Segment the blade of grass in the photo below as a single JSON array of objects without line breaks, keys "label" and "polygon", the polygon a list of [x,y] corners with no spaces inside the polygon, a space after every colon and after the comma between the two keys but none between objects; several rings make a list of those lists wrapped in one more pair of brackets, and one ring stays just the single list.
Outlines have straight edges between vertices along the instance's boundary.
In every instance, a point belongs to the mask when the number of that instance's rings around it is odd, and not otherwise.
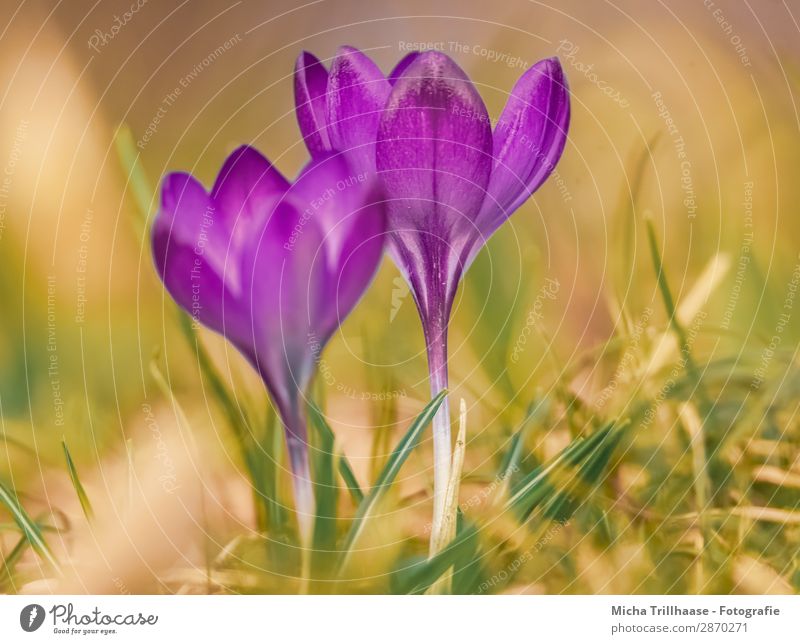
[{"label": "blade of grass", "polygon": [[571,459],[561,478],[566,480],[557,493],[547,501],[542,513],[545,518],[554,520],[564,524],[571,519],[578,508],[587,501],[601,481],[604,473],[612,455],[622,437],[622,431],[630,424],[626,422],[619,425],[609,424],[598,440],[594,447],[580,458]]},{"label": "blade of grass", "polygon": [[[454,539],[441,551],[431,558],[420,561],[407,568],[395,572],[392,578],[392,594],[424,594],[451,568],[455,570],[454,578],[458,578],[461,572],[465,570],[471,563],[475,561],[478,549],[478,529],[474,524],[464,522],[462,517],[461,525]],[[466,591],[462,586],[460,592]]]},{"label": "blade of grass", "polygon": [[[354,502],[358,505],[363,501],[364,495],[348,460],[344,454],[338,452],[337,457],[337,464],[339,472]],[[315,405],[309,405],[309,412],[312,422],[325,440],[335,442],[335,436],[333,431],[327,423],[320,411]]]},{"label": "blade of grass", "polygon": [[512,435],[509,448],[504,455],[497,476],[501,483],[499,490],[495,497],[493,504],[505,496],[510,488],[513,474],[517,472],[522,455],[525,435],[530,427],[540,418],[546,415],[549,409],[549,399],[545,397],[533,402],[529,406],[528,411],[520,429]]},{"label": "blade of grass", "polygon": [[411,452],[417,445],[423,431],[431,421],[448,392],[444,390],[431,400],[413,422],[390,456],[374,485],[359,505],[345,541],[339,566],[339,571],[345,568],[350,558],[353,547],[361,535],[368,520],[379,501],[394,481],[399,471]]},{"label": "blade of grass", "polygon": [[636,153],[631,153],[628,164],[630,169],[627,175],[630,179],[623,186],[616,211],[618,215],[614,219],[612,233],[614,249],[618,249],[620,261],[615,265],[619,268],[613,269],[614,275],[613,309],[615,314],[620,313],[623,321],[628,317],[625,309],[631,306],[631,286],[635,269],[635,235],[637,219],[636,214],[646,173],[648,162],[652,163],[653,151],[660,137],[660,132],[656,132]]},{"label": "blade of grass", "polygon": [[70,477],[72,483],[84,514],[89,523],[94,519],[94,513],[90,501],[81,482],[76,468],[66,443],[66,439],[62,439],[62,445],[67,467]]},{"label": "blade of grass", "polygon": [[193,328],[191,318],[182,311],[175,307],[180,327],[188,344],[195,354],[202,376],[209,384],[214,395],[228,418],[229,423],[239,442],[243,445],[248,433],[242,427],[247,424],[247,420],[217,371],[211,359]]},{"label": "blade of grass", "polygon": [[45,541],[39,528],[21,505],[15,493],[14,493],[0,481],[0,500],[9,510],[12,516],[35,551],[42,557],[60,574],[60,568],[50,549]]},{"label": "blade of grass", "polygon": [[[547,465],[542,465],[529,474],[516,488],[510,499],[506,503],[505,508],[513,511],[522,518],[527,518],[538,505],[545,503],[545,516],[551,518],[572,513],[571,509],[578,491],[576,487],[577,477],[591,484],[595,484],[615,447],[623,429],[629,426],[629,420],[617,425],[613,420],[587,438],[578,438],[571,443]],[[576,468],[582,468],[577,473],[573,472],[566,479],[572,483],[559,491],[554,485],[555,475],[565,471],[569,472]]]},{"label": "blade of grass", "polygon": [[118,157],[126,176],[127,184],[131,186],[135,203],[139,214],[139,219],[137,223],[137,231],[143,242],[145,238],[154,192],[141,165],[138,152],[130,128],[123,124],[117,131],[114,141]]},{"label": "blade of grass", "polygon": [[327,434],[316,425],[316,430],[312,434],[314,441],[311,453],[311,463],[316,509],[313,537],[312,568],[318,575],[326,577],[330,571],[331,557],[336,546],[338,488],[336,478],[334,446],[333,434]]},{"label": "blade of grass", "polygon": [[8,582],[12,580],[14,567],[26,549],[30,544],[29,540],[24,535],[16,544],[9,554],[2,557],[2,569],[0,569],[0,588],[4,588]]},{"label": "blade of grass", "polygon": [[699,371],[690,351],[691,346],[686,332],[679,319],[673,297],[667,280],[662,258],[659,249],[653,222],[651,217],[646,217],[645,221],[651,256],[656,274],[657,281],[666,312],[669,318],[669,323],[678,340],[680,352],[685,362],[687,374],[693,379],[698,397],[700,407],[705,417],[711,409],[710,399],[705,391]]}]

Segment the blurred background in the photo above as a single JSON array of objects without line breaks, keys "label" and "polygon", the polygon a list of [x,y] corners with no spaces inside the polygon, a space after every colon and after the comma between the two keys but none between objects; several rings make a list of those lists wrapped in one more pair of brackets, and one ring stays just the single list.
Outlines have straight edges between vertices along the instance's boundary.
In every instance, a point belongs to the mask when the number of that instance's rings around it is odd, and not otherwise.
[{"label": "blurred background", "polygon": [[[9,1],[0,24],[0,302],[0,478],[41,526],[64,572],[56,577],[32,550],[16,554],[1,579],[6,592],[293,592],[274,564],[236,549],[259,531],[250,482],[236,439],[208,388],[143,243],[143,217],[155,215],[159,177],[172,170],[190,171],[209,187],[226,155],[243,142],[255,145],[288,176],[295,175],[307,157],[293,114],[292,69],[302,49],[328,61],[342,43],[365,50],[386,72],[411,48],[436,46],[450,54],[470,75],[496,119],[515,80],[536,60],[559,55],[572,91],[572,119],[568,144],[555,174],[491,241],[466,276],[459,295],[450,335],[453,401],[464,397],[470,419],[461,508],[478,514],[509,436],[521,425],[534,399],[553,403],[525,436],[522,470],[549,458],[581,432],[582,422],[625,414],[634,398],[657,398],[660,385],[684,371],[683,351],[669,344],[669,320],[645,230],[650,219],[663,266],[715,422],[693,423],[690,393],[667,397],[648,420],[635,419],[594,499],[591,513],[532,540],[524,524],[495,522],[483,559],[486,580],[507,573],[484,592],[791,592],[800,586],[800,469],[797,407],[800,312],[791,310],[800,275],[798,49],[800,2],[788,0],[755,3],[696,0],[668,2],[407,2],[320,0],[308,2],[107,0],[71,2]],[[388,258],[370,290],[324,352],[325,375],[316,386],[330,423],[364,487],[370,485],[378,461],[429,398],[422,334],[413,301]],[[432,475],[428,435],[400,478],[393,507],[372,530],[373,556],[355,573],[359,580],[376,579],[425,535]],[[219,338],[203,331],[200,338],[239,403],[264,411],[270,404],[246,363]],[[20,538],[13,516],[0,506],[0,549],[9,563]],[[96,517],[86,521],[64,460],[65,441]],[[342,590],[385,590],[378,580]]]}]

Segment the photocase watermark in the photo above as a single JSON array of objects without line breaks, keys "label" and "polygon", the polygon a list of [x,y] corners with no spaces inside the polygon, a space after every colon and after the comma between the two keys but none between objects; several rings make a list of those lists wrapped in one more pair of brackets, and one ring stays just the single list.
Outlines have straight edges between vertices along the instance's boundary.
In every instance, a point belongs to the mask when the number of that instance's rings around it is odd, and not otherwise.
[{"label": "photocase watermark", "polygon": [[680,183],[683,194],[683,204],[687,211],[688,219],[695,219],[697,212],[697,203],[692,174],[692,164],[687,154],[686,143],[678,128],[674,118],[663,99],[661,92],[657,91],[651,95],[656,105],[659,115],[666,125],[668,134],[671,138],[680,169]]},{"label": "photocase watermark", "polygon": [[127,11],[121,15],[115,15],[113,22],[107,29],[104,30],[97,28],[87,42],[89,48],[93,50],[97,53],[117,36],[123,28],[133,20],[136,15],[146,4],[148,0],[136,0]]},{"label": "photocase watermark", "polygon": [[79,233],[79,240],[78,257],[76,267],[76,309],[74,320],[76,324],[82,325],[85,321],[86,297],[86,276],[88,267],[89,245],[91,234],[94,213],[92,209],[88,208],[85,213],[84,218],[80,226]]},{"label": "photocase watermark", "polygon": [[753,227],[753,192],[754,182],[749,180],[744,182],[743,217],[743,223],[744,231],[737,264],[737,270],[734,278],[734,282],[720,325],[722,329],[728,330],[740,298],[746,275],[751,259],[751,248],[754,240]]},{"label": "photocase watermark", "polygon": [[178,485],[175,465],[169,453],[168,447],[151,407],[148,403],[142,403],[142,410],[145,415],[145,423],[148,428],[155,443],[155,454],[154,458],[162,465],[164,472],[159,476],[158,480],[163,490],[169,494],[173,494],[180,486]]},{"label": "photocase watermark", "polygon": [[143,150],[158,130],[169,109],[175,104],[182,93],[207,69],[220,57],[242,41],[241,35],[237,33],[219,46],[210,53],[197,64],[187,74],[180,78],[177,85],[163,97],[159,106],[145,129],[144,133],[137,143],[138,149]]},{"label": "photocase watermark", "polygon": [[755,370],[750,389],[757,390],[763,383],[769,366],[782,342],[782,337],[790,321],[800,281],[800,254],[785,291],[781,310],[768,345],[762,349],[759,367]]},{"label": "photocase watermark", "polygon": [[2,239],[6,226],[6,219],[11,187],[13,182],[13,177],[22,154],[22,145],[27,137],[29,121],[22,119],[19,123],[15,131],[12,141],[12,146],[8,156],[0,182],[0,239]]},{"label": "photocase watermark", "polygon": [[599,408],[604,407],[607,402],[611,397],[624,377],[639,348],[641,338],[653,314],[653,309],[647,307],[634,325],[629,342],[614,374],[611,379],[601,392],[595,404]]},{"label": "photocase watermark", "polygon": [[[52,633],[59,635],[83,636],[92,635],[101,635],[105,636],[117,634],[120,627],[153,626],[157,624],[159,619],[158,615],[138,613],[120,614],[110,614],[103,612],[97,605],[91,611],[84,613],[77,611],[72,603],[66,604],[55,604],[47,611],[52,619]],[[44,608],[36,603],[24,608],[20,617],[20,623],[23,629],[29,632],[38,629],[43,623],[45,619]],[[26,628],[26,621],[30,622]]]},{"label": "photocase watermark", "polygon": [[716,6],[715,0],[703,0],[704,7],[710,12],[723,34],[728,37],[728,41],[733,47],[742,65],[746,67],[751,67],[752,63],[746,48],[743,43],[741,37],[736,31],[733,25],[726,17],[721,7]]},{"label": "photocase watermark", "polygon": [[526,317],[526,322],[518,337],[511,354],[511,360],[514,364],[518,363],[519,359],[527,344],[528,338],[532,332],[533,328],[543,319],[543,309],[547,300],[555,300],[560,287],[558,279],[550,278],[546,278],[544,284],[540,289],[533,302]]},{"label": "photocase watermark", "polygon": [[577,59],[577,55],[581,48],[568,40],[564,39],[559,42],[556,52],[562,54],[564,61],[568,64],[578,73],[583,75],[588,81],[594,85],[606,96],[622,108],[626,109],[630,106],[630,102],[622,96],[621,92],[600,77],[594,68],[594,63],[586,63]]},{"label": "photocase watermark", "polygon": [[434,51],[445,52],[453,54],[466,54],[485,59],[490,62],[504,65],[510,68],[525,70],[530,67],[530,63],[519,56],[515,55],[478,44],[455,41],[400,41],[397,48],[401,52],[413,52]]}]

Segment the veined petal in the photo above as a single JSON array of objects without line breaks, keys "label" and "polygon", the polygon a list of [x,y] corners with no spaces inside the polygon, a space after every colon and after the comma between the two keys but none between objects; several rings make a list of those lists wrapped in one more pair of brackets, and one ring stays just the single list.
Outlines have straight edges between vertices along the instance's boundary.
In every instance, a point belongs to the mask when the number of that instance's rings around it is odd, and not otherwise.
[{"label": "veined petal", "polygon": [[388,224],[391,231],[393,255],[411,283],[420,309],[441,312],[437,301],[452,299],[463,265],[464,255],[477,235],[474,221],[483,201],[492,165],[492,140],[488,114],[480,96],[463,71],[447,55],[428,51],[414,57],[396,81],[381,120],[376,151],[377,166],[387,201]]},{"label": "veined petal", "polygon": [[438,52],[425,52],[416,57],[396,81],[380,123],[376,156],[378,168],[388,201],[391,228],[408,228],[443,235],[450,240],[458,230],[469,234],[473,229],[472,222],[481,206],[490,174],[492,141],[488,115],[482,99],[463,71],[447,56]]},{"label": "veined petal", "polygon": [[374,169],[374,145],[381,113],[388,98],[391,86],[375,63],[363,53],[353,47],[342,47],[333,61],[328,81],[327,102],[327,118],[330,143],[333,149],[353,155],[360,167],[371,173]]},{"label": "veined petal", "polygon": [[312,156],[329,151],[331,146],[327,125],[327,115],[326,98],[328,82],[328,73],[323,64],[312,54],[308,52],[302,52],[296,62],[294,76],[294,86],[296,110],[296,117],[307,147]]},{"label": "veined petal", "polygon": [[570,114],[569,91],[560,63],[555,57],[537,63],[520,78],[515,85],[494,131],[494,164],[487,194],[479,220],[481,232],[485,240],[540,186],[553,170],[561,155],[566,142]]}]

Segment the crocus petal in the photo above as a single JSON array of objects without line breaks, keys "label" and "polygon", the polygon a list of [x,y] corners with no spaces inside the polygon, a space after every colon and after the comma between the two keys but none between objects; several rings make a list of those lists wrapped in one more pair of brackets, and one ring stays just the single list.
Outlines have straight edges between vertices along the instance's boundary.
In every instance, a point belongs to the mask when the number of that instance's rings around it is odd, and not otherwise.
[{"label": "crocus petal", "polygon": [[391,85],[395,84],[397,80],[419,55],[417,50],[406,55],[400,60],[389,74],[388,79]]},{"label": "crocus petal", "polygon": [[372,183],[365,172],[356,170],[356,166],[342,154],[329,154],[312,160],[298,176],[286,194],[298,203],[305,204],[305,211],[308,217],[313,217],[323,230],[330,256],[337,257],[346,237],[350,233],[354,223],[352,214],[363,205]]},{"label": "crocus petal", "polygon": [[243,253],[242,262],[248,269],[243,277],[243,295],[252,320],[252,339],[257,359],[257,368],[275,396],[283,401],[290,391],[297,389],[302,391],[310,378],[314,357],[309,338],[313,328],[313,308],[318,300],[325,297],[323,290],[325,284],[327,259],[323,243],[323,234],[316,221],[306,216],[302,207],[289,197],[276,206],[269,221],[260,234],[253,235]]},{"label": "crocus petal", "polygon": [[241,146],[227,158],[220,171],[211,192],[211,198],[216,205],[222,218],[221,223],[229,229],[235,246],[240,244],[243,236],[248,235],[253,223],[265,219],[272,208],[290,186],[288,182],[274,166],[254,148],[249,146]]},{"label": "crocus petal", "polygon": [[352,309],[371,280],[380,262],[384,244],[385,222],[383,202],[373,181],[363,172],[357,172],[351,163],[353,159],[340,155],[331,155],[314,160],[308,164],[287,193],[287,197],[307,205],[304,213],[306,217],[315,221],[322,230],[328,265],[326,294],[312,318],[317,321],[316,334],[322,342],[326,341]]},{"label": "crocus petal", "polygon": [[236,340],[246,337],[248,325],[243,309],[239,306],[238,257],[228,255],[230,237],[229,230],[220,224],[215,205],[199,182],[190,175],[183,173],[174,173],[167,176],[162,185],[161,207],[153,225],[152,236],[153,254],[157,270],[167,289],[180,306],[205,325]]},{"label": "crocus petal", "polygon": [[396,81],[380,122],[376,152],[376,160],[387,202],[389,228],[393,231],[392,249],[395,257],[408,278],[417,280],[415,295],[421,307],[426,308],[431,297],[451,297],[457,283],[463,260],[462,255],[476,236],[474,221],[482,204],[492,165],[492,139],[488,115],[482,99],[463,71],[447,56],[438,52],[424,52],[415,58]]},{"label": "crocus petal", "polygon": [[570,111],[568,86],[559,61],[554,57],[537,63],[520,78],[515,85],[494,131],[494,164],[488,190],[478,224],[485,241],[547,178],[560,158],[566,142]]},{"label": "crocus petal", "polygon": [[332,64],[328,82],[327,105],[328,130],[332,148],[340,152],[347,152],[354,156],[359,166],[371,173],[374,168],[374,144],[381,112],[388,98],[391,86],[375,63],[360,51],[351,47],[341,47]]},{"label": "crocus petal", "polygon": [[449,57],[437,52],[426,52],[419,55],[406,69],[394,86],[380,123],[376,158],[389,201],[390,219],[401,219],[419,229],[448,230],[455,226],[470,229],[472,220],[480,208],[490,174],[492,141],[488,115],[483,101],[465,74]]},{"label": "crocus petal", "polygon": [[328,79],[328,73],[323,64],[312,54],[308,52],[303,52],[296,61],[294,77],[294,88],[297,120],[308,150],[313,155],[323,153],[332,149],[327,127],[326,98]]}]

